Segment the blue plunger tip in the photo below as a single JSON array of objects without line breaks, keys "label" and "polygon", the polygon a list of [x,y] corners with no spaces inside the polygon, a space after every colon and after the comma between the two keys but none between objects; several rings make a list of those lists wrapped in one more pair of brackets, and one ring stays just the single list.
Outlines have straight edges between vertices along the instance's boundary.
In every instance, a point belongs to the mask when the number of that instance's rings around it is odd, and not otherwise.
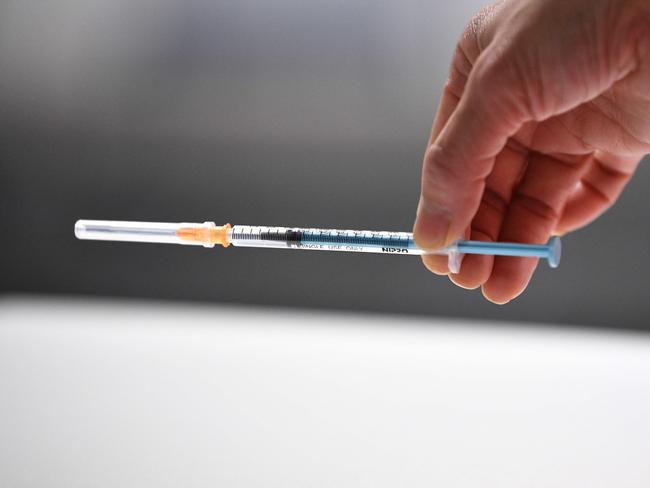
[{"label": "blue plunger tip", "polygon": [[547,256],[548,263],[551,268],[557,268],[560,262],[561,258],[561,253],[562,249],[560,237],[554,236],[549,240],[547,244],[548,248],[548,258]]}]

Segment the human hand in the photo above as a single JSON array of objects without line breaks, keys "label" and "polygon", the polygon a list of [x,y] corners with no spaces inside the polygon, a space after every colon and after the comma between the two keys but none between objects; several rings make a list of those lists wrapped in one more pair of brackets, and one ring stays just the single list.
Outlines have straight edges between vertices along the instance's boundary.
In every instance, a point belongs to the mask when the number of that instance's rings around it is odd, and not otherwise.
[{"label": "human hand", "polygon": [[[614,203],[645,153],[650,152],[650,2],[640,0],[505,0],[481,11],[469,23],[458,44],[424,157],[421,194],[413,233],[418,246],[435,250],[463,237],[475,240],[545,243],[552,234],[563,234],[590,223]],[[466,255],[459,273],[450,275],[452,281],[463,288],[481,288],[486,299],[504,304],[524,291],[537,265],[538,259]],[[423,259],[426,266],[435,274],[449,274],[445,256],[426,255]]]}]

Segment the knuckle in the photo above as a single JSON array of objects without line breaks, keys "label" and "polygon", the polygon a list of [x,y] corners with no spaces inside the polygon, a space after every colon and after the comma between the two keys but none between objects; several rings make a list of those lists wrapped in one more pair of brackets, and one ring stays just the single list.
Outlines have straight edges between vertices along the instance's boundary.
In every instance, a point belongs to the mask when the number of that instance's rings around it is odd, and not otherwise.
[{"label": "knuckle", "polygon": [[508,201],[502,196],[495,191],[489,188],[486,188],[482,196],[481,204],[484,209],[498,216],[505,215],[508,207]]},{"label": "knuckle", "polygon": [[486,51],[475,64],[473,75],[482,86],[488,89],[502,87],[506,82],[512,86],[514,67],[514,54],[512,49],[503,49],[493,44],[492,48]]},{"label": "knuckle", "polygon": [[433,189],[439,189],[443,186],[464,181],[465,172],[459,165],[454,163],[457,159],[443,146],[433,143],[427,149],[425,155],[425,160],[423,172],[423,182]]},{"label": "knuckle", "polygon": [[483,42],[483,37],[490,26],[494,23],[496,14],[500,9],[504,2],[498,2],[483,7],[474,14],[465,26],[461,40],[461,42],[465,40],[469,40],[473,41],[480,52],[484,46]]},{"label": "knuckle", "polygon": [[473,68],[471,81],[477,87],[481,88],[475,92],[482,94],[488,93],[490,95],[482,95],[482,102],[492,114],[506,114],[519,120],[527,120],[536,112],[535,108],[536,104],[532,96],[535,93],[540,93],[535,88],[538,84],[535,76],[531,76],[530,70],[525,67],[521,53],[517,47],[512,45],[504,46],[494,45],[478,59]]},{"label": "knuckle", "polygon": [[493,20],[493,14],[495,7],[491,5],[482,8],[468,21],[463,30],[456,47],[456,52],[463,58],[467,60],[467,64],[471,67],[478,58],[489,42],[487,34],[488,27]]},{"label": "knuckle", "polygon": [[559,221],[559,213],[550,205],[539,198],[522,193],[517,193],[513,199],[512,205],[519,205],[529,216],[542,222],[545,224],[554,224]]}]

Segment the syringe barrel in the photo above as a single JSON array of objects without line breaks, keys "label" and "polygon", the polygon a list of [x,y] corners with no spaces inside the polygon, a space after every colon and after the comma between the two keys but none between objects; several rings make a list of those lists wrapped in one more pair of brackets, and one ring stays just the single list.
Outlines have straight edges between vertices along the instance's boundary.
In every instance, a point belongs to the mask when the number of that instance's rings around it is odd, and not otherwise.
[{"label": "syringe barrel", "polygon": [[235,246],[242,247],[260,247],[285,248],[316,250],[398,254],[422,254],[425,252],[415,246],[411,233],[401,232],[387,232],[356,230],[322,229],[316,228],[298,228],[234,225],[228,235],[229,242]]},{"label": "syringe barrel", "polygon": [[410,255],[436,254],[448,256],[449,269],[453,272],[459,272],[462,257],[458,252],[457,246],[453,244],[447,248],[432,252],[418,248],[415,244],[411,233],[361,230],[351,230],[308,228],[296,228],[236,225],[229,231],[228,239],[231,244],[237,247],[256,247],[348,252],[387,254]]}]

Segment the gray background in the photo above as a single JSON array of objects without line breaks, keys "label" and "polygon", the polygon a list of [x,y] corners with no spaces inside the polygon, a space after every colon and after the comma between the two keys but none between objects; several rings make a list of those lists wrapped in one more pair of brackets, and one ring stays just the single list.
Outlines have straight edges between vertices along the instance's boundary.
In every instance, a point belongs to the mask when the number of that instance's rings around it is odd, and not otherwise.
[{"label": "gray background", "polygon": [[650,168],[644,163],[617,206],[594,225],[565,239],[565,258],[559,270],[549,270],[542,264],[526,294],[503,308],[486,303],[478,291],[466,292],[426,272],[417,258],[239,249],[211,250],[174,246],[77,242],[72,235],[74,221],[79,218],[175,221],[228,221],[232,223],[407,230],[412,226],[418,194],[422,153],[455,40],[481,1],[434,2],[414,1],[386,2],[299,0],[218,2],[205,0],[151,1],[65,1],[51,2],[3,1],[0,7],[0,219],[4,232],[0,262],[2,291],[124,296],[374,311],[649,329],[650,301],[647,289],[650,266],[647,189],[650,184]]}]

